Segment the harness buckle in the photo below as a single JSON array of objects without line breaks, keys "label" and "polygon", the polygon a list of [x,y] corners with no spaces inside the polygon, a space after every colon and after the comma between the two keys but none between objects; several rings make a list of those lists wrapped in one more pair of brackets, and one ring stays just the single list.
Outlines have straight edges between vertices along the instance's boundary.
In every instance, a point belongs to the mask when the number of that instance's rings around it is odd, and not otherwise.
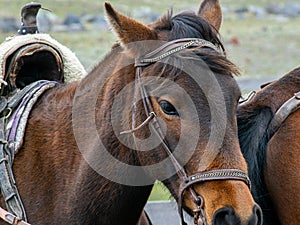
[{"label": "harness buckle", "polygon": [[197,209],[195,209],[193,210],[194,216],[194,224],[201,225],[205,225],[207,224],[206,221],[204,209],[204,200],[201,196],[197,196],[197,200],[195,202],[197,205]]},{"label": "harness buckle", "polygon": [[194,216],[194,224],[199,225],[206,225],[206,221],[205,219],[204,212],[203,207],[202,209],[199,205],[198,208],[193,210]]},{"label": "harness buckle", "polygon": [[194,224],[201,225],[205,225],[207,224],[206,221],[203,208],[202,209],[199,205],[198,208],[193,210],[194,216]]}]

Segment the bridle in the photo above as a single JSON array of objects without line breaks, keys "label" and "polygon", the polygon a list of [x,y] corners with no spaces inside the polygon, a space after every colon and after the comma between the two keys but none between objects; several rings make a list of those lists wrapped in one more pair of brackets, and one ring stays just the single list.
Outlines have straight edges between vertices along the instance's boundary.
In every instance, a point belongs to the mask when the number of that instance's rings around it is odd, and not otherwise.
[{"label": "bridle", "polygon": [[[121,134],[129,133],[133,133],[149,124],[154,128],[153,130],[155,134],[160,140],[162,146],[169,157],[181,181],[178,200],[178,210],[181,220],[182,225],[186,223],[183,217],[183,194],[188,192],[197,207],[193,210],[194,216],[194,223],[198,225],[207,225],[207,222],[204,209],[205,205],[204,198],[195,191],[192,187],[193,184],[203,182],[210,181],[233,180],[237,180],[245,182],[250,189],[250,181],[246,173],[237,169],[223,169],[207,171],[188,176],[183,166],[178,161],[172,153],[167,142],[164,138],[162,130],[155,113],[148,94],[145,87],[142,82],[141,75],[144,68],[167,57],[184,49],[195,47],[201,48],[204,47],[210,48],[218,52],[217,47],[212,43],[202,39],[192,38],[185,38],[172,41],[166,43],[155,50],[147,54],[140,58],[136,58],[135,62],[136,74],[135,82],[134,105],[132,115],[132,130],[121,132]],[[135,123],[136,107],[136,96],[139,90],[147,118],[142,124],[137,127],[134,127]]]}]

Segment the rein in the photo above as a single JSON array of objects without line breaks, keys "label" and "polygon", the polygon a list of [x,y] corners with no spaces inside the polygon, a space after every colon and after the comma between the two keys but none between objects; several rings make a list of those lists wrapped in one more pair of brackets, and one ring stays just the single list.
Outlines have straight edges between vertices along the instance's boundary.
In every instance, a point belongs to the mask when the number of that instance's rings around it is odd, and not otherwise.
[{"label": "rein", "polygon": [[[202,39],[192,38],[187,38],[183,39],[180,39],[168,42],[155,50],[145,55],[141,58],[136,58],[135,63],[136,71],[134,99],[132,118],[132,130],[122,132],[121,134],[129,133],[133,133],[149,124],[153,127],[156,135],[160,140],[165,151],[170,158],[179,178],[181,181],[179,192],[178,205],[178,210],[181,220],[182,225],[186,224],[183,215],[183,197],[184,193],[188,193],[195,203],[196,207],[193,211],[194,217],[194,223],[198,225],[207,225],[207,222],[205,214],[205,205],[204,198],[193,189],[194,184],[208,181],[237,180],[245,182],[250,189],[250,181],[246,173],[237,169],[222,169],[202,172],[189,176],[184,168],[175,157],[172,153],[172,151],[164,137],[161,127],[158,121],[156,113],[155,113],[145,86],[143,84],[141,80],[141,75],[144,68],[169,56],[185,49],[193,47],[204,48],[202,47],[207,47],[219,52],[218,48],[210,42]],[[140,92],[142,99],[145,112],[146,112],[147,118],[142,124],[135,128],[136,102],[136,98],[138,91]]]}]

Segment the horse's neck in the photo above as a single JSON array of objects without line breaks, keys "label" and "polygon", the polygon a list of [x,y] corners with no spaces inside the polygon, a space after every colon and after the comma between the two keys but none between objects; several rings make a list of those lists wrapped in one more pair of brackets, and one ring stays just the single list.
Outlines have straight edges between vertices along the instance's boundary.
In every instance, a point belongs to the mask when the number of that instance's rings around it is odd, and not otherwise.
[{"label": "horse's neck", "polygon": [[81,175],[77,179],[77,184],[75,189],[76,197],[71,199],[70,203],[73,207],[70,217],[74,219],[74,221],[80,221],[80,224],[109,224],[116,225],[121,223],[135,225],[138,220],[152,188],[151,186],[143,187],[126,186],[115,183],[104,178],[98,174],[88,166],[83,165],[84,168]]},{"label": "horse's neck", "polygon": [[[43,176],[46,178],[42,180],[45,184],[39,186],[39,194],[46,196],[50,188],[58,199],[52,199],[55,203],[56,214],[65,213],[67,209],[69,215],[72,220],[73,224],[118,224],[122,221],[126,224],[135,224],[138,220],[139,216],[150,193],[152,187],[132,187],[117,184],[101,176],[90,167],[83,158],[77,144],[73,133],[74,129],[72,120],[74,117],[74,101],[79,84],[75,83],[67,86],[51,90],[43,96],[33,111],[29,121],[26,136],[26,144],[19,157],[17,157],[15,166],[17,173],[22,174],[18,179],[22,179],[26,177],[28,183],[34,182],[36,178],[30,173],[33,171],[43,171]],[[122,155],[123,159],[128,159],[128,164],[135,163],[135,159],[129,150],[122,148],[120,143],[114,139],[112,128],[110,124],[106,124],[106,116],[109,112],[101,111],[108,102],[112,94],[105,94],[99,98],[106,101],[99,103],[100,114],[97,118],[101,120],[97,126],[105,129],[98,132],[102,139],[105,146],[112,151],[113,155]],[[24,159],[28,165],[28,175],[23,176],[22,167],[24,163]],[[30,192],[30,187],[23,187],[23,193]],[[34,164],[33,159],[42,162],[33,168]],[[27,196],[21,193],[27,200],[36,196]],[[123,80],[111,80],[120,84]],[[30,202],[25,202],[25,206],[30,206]],[[81,110],[96,110],[93,108]],[[87,99],[82,98],[83,102]],[[97,149],[98,145],[93,148]],[[89,88],[87,84],[85,88]],[[52,177],[54,173],[56,177]]]},{"label": "horse's neck", "polygon": [[[104,214],[100,213],[100,217],[93,220],[100,220],[98,224],[117,224],[121,221],[125,224],[136,224],[149,195],[152,187],[137,187],[121,185],[113,182],[103,177],[89,167],[83,162],[84,170],[83,168],[77,193],[82,204],[79,210],[84,210],[80,213],[72,216],[81,215],[81,219],[83,213],[87,213],[86,209],[90,209],[89,215],[99,215],[99,212],[105,212]],[[127,164],[137,165],[138,162],[134,152],[122,145],[116,136],[111,122],[112,116],[112,106],[119,91],[127,84],[133,81],[131,76],[125,73],[117,73],[107,79],[105,85],[97,84],[97,78],[102,71],[95,70],[87,79],[91,79],[98,89],[96,93],[100,93],[94,106],[88,110],[94,110],[96,126],[98,135],[103,146],[96,146],[98,152],[104,145],[106,150],[115,158]],[[124,174],[124,177],[133,175],[126,171],[126,168],[120,168],[119,174]],[[123,109],[117,116],[118,123],[122,123],[122,115]],[[86,83],[84,88],[92,89],[88,81],[83,81]],[[89,199],[98,199],[92,207]],[[114,165],[113,163],[110,165],[101,165],[108,168]],[[128,96],[128,101],[132,102],[132,96]],[[89,224],[89,221],[81,221],[85,224]],[[110,172],[117,168],[109,168]],[[84,98],[77,100],[85,102]],[[87,110],[85,106],[82,110]],[[90,216],[85,218],[92,218]],[[100,185],[95,185],[95,183]]]},{"label": "horse's neck", "polygon": [[[74,161],[79,161],[79,167],[76,173],[76,183],[73,190],[76,196],[74,203],[73,198],[69,199],[70,205],[75,206],[71,213],[73,218],[77,217],[76,221],[85,220],[80,224],[87,224],[94,223],[98,220],[100,224],[113,224],[122,221],[126,224],[135,224],[137,221],[150,193],[152,187],[138,187],[121,185],[107,179],[100,175],[89,166],[86,161],[81,158]],[[121,74],[115,74],[115,76],[109,78],[102,92],[98,98],[96,105],[81,108],[82,104],[90,100],[89,94],[81,99],[77,95],[78,89],[74,94],[76,101],[80,106],[72,105],[73,114],[76,107],[84,115],[88,116],[89,111],[95,111],[96,121],[92,120],[96,124],[97,132],[103,145],[111,155],[127,164],[136,165],[138,164],[134,151],[131,151],[122,145],[115,136],[113,128],[109,118],[112,114],[111,109],[116,94],[123,88],[125,84],[132,82],[132,77]],[[90,89],[94,89],[95,80],[99,79],[99,71],[95,74],[90,74],[88,78],[82,82],[84,82],[83,86],[80,85],[75,89],[82,88],[82,93],[91,93]],[[90,152],[93,152],[94,149],[100,149],[100,146],[89,146]],[[70,116],[70,109],[66,108],[66,114]],[[132,97],[128,96],[128,101],[132,102]],[[132,175],[125,171],[121,171],[125,174]],[[99,90],[95,89],[95,94],[99,93]],[[83,217],[84,213],[90,216]],[[96,88],[101,88],[96,84]],[[92,84],[88,83],[91,79]],[[73,119],[77,117],[72,115]]]},{"label": "horse's neck", "polygon": [[[128,165],[140,165],[134,151],[129,149],[121,143],[116,136],[116,132],[113,127],[111,120],[116,119],[118,124],[125,122],[121,119],[127,117],[128,119],[130,111],[126,111],[122,106],[118,105],[117,114],[113,114],[113,104],[116,104],[116,97],[126,85],[134,82],[134,72],[126,70],[131,68],[121,69],[122,72],[117,72],[106,79],[104,86],[97,84],[98,92],[101,91],[95,106],[95,112],[97,132],[106,151],[108,151],[112,156]],[[101,218],[101,224],[119,224],[120,220],[124,224],[136,224],[146,202],[152,188],[152,186],[142,187],[120,185],[102,177],[94,172],[92,172],[102,185],[91,192],[88,188],[85,187],[86,193],[81,193],[83,197],[91,193],[95,192],[99,193],[99,199],[101,199],[101,204],[97,205],[98,209],[96,211],[105,209],[107,217]],[[123,177],[132,177],[135,175],[126,170],[127,167],[119,169],[123,171],[115,171],[117,168],[111,168],[111,171],[118,172]],[[103,69],[90,74],[94,84],[97,79],[95,76],[99,77],[99,73],[104,73]],[[132,105],[133,100],[132,95],[128,94],[128,96],[123,96],[126,103],[126,105]],[[81,182],[88,187],[91,183],[89,179],[85,179],[89,176],[83,176],[84,182]],[[105,218],[109,219],[104,222]],[[113,164],[108,166],[113,166]]]}]

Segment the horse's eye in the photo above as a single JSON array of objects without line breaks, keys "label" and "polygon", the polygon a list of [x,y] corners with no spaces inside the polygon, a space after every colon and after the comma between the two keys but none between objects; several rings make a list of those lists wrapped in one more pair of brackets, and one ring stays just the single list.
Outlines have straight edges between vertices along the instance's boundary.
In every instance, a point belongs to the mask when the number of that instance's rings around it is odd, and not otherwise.
[{"label": "horse's eye", "polygon": [[164,113],[168,115],[175,116],[179,116],[179,114],[175,108],[170,102],[163,100],[159,102],[159,104]]}]

